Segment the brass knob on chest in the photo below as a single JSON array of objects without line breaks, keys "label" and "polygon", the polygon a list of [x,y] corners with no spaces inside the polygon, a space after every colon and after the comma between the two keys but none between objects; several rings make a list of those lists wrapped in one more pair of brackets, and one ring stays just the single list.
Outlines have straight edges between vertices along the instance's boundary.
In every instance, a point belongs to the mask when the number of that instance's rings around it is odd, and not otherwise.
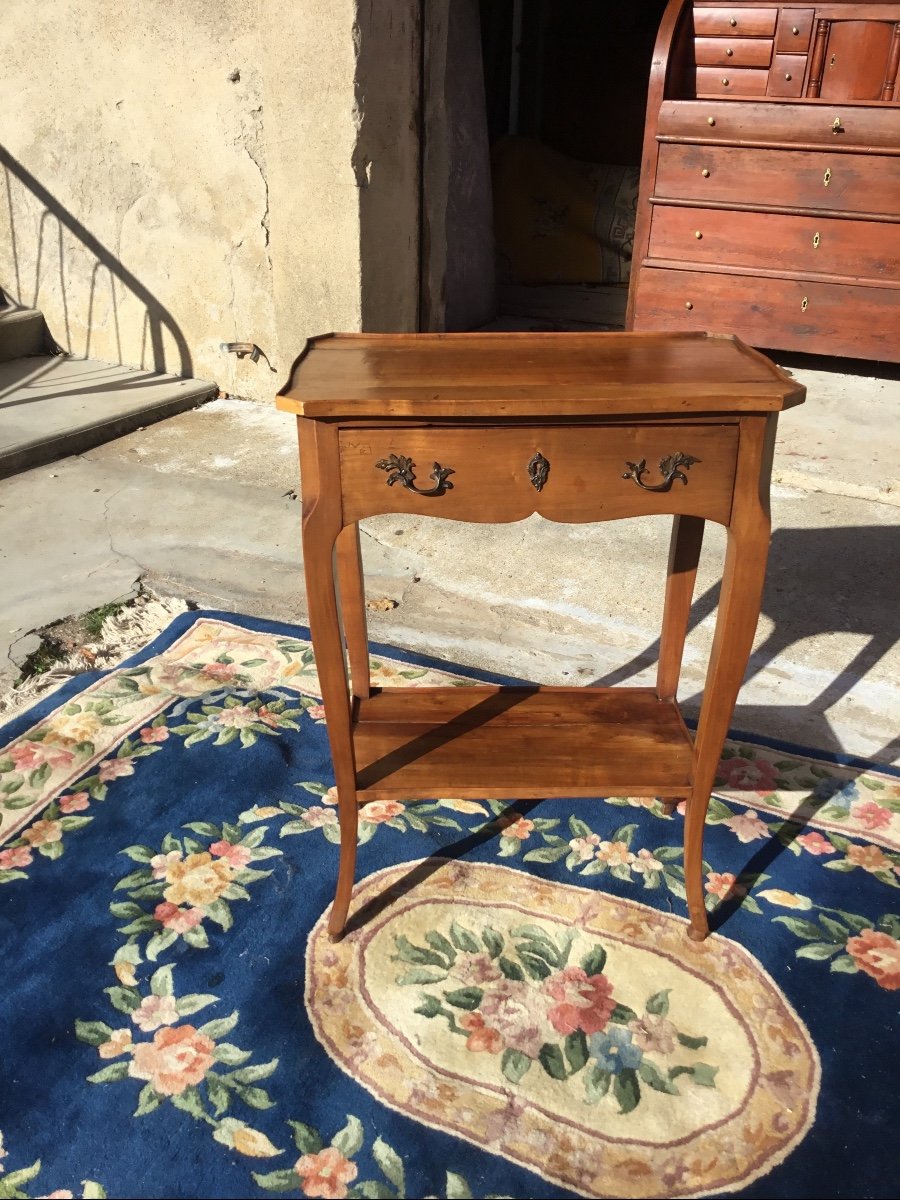
[{"label": "brass knob on chest", "polygon": [[710,172],[708,169],[704,168],[701,173],[704,178],[708,178],[710,176]]},{"label": "brass knob on chest", "polygon": [[736,27],[737,23],[736,19],[732,17],[729,22],[729,23],[732,27]]},{"label": "brass knob on chest", "polygon": [[729,57],[733,56],[733,49],[729,48],[726,48],[725,54]]},{"label": "brass knob on chest", "polygon": [[693,306],[692,302],[688,301],[685,302],[685,308],[690,311],[693,307]]},{"label": "brass knob on chest", "polygon": [[707,121],[710,126],[714,126],[716,123],[715,118],[711,117],[707,117]]},{"label": "brass knob on chest", "polygon": [[792,77],[791,73],[786,73],[785,76],[785,80],[787,81],[791,81]]},{"label": "brass knob on chest", "polygon": [[799,29],[797,26],[793,26],[791,30],[792,34],[796,36],[797,35],[799,35]]},{"label": "brass knob on chest", "polygon": [[694,235],[697,240],[701,239],[703,235],[701,231],[697,230]]},{"label": "brass knob on chest", "polygon": [[728,86],[729,84],[729,80],[728,78],[724,78],[723,77],[722,82],[724,86]]}]

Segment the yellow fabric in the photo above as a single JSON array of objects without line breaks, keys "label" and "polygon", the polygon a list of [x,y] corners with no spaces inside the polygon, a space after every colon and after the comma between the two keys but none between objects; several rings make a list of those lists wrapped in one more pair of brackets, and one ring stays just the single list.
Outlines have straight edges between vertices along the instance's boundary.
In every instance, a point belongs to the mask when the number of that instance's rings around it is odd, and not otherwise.
[{"label": "yellow fabric", "polygon": [[504,281],[522,283],[625,283],[629,277],[639,176],[638,168],[581,162],[559,153],[530,138],[506,137],[493,144],[492,155],[495,238],[500,261],[500,274]]}]

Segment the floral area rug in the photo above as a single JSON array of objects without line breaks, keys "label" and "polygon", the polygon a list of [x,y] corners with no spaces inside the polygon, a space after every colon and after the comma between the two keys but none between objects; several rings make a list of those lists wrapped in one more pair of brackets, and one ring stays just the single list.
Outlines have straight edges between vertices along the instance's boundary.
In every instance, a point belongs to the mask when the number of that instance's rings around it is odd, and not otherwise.
[{"label": "floral area rug", "polygon": [[[715,933],[699,946],[686,939],[680,817],[630,797],[504,805],[489,801],[373,802],[363,807],[353,933],[334,946],[323,932],[337,865],[336,797],[307,631],[212,613],[185,613],[142,652],[115,670],[81,677],[0,729],[0,934],[3,948],[0,1196],[187,1197],[469,1197],[896,1196],[896,1003],[900,986],[900,779],[886,770],[738,736],[727,745],[706,832],[706,887]],[[468,685],[478,673],[380,647],[372,660],[376,682]]]}]

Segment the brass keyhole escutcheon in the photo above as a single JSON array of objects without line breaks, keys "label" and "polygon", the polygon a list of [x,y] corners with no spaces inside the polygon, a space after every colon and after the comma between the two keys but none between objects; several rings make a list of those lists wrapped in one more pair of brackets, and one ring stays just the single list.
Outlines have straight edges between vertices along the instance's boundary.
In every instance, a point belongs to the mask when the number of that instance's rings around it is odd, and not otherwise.
[{"label": "brass keyhole escutcheon", "polygon": [[827,168],[824,173],[823,180],[823,184],[826,188],[831,181],[832,175],[831,169]]},{"label": "brass keyhole escutcheon", "polygon": [[832,133],[837,134],[844,131],[842,125],[840,117],[835,117],[835,118],[832,124]]},{"label": "brass keyhole escutcheon", "polygon": [[830,68],[834,68],[836,63],[836,54],[832,54],[829,64]]},{"label": "brass keyhole escutcheon", "polygon": [[808,304],[808,297],[804,296],[801,303],[801,311],[804,312],[807,310]]},{"label": "brass keyhole escutcheon", "polygon": [[817,230],[813,237],[813,244],[814,248],[818,248],[820,241],[820,234]]}]

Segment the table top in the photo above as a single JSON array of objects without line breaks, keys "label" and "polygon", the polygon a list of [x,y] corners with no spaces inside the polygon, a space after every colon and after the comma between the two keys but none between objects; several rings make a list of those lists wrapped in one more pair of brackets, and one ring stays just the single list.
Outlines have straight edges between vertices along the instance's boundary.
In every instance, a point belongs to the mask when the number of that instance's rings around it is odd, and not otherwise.
[{"label": "table top", "polygon": [[446,419],[455,417],[489,419],[598,417],[770,412],[804,403],[806,389],[771,361],[733,336],[701,333],[524,333],[328,334],[309,339],[276,403],[280,409],[312,418],[347,420],[382,418]]}]

